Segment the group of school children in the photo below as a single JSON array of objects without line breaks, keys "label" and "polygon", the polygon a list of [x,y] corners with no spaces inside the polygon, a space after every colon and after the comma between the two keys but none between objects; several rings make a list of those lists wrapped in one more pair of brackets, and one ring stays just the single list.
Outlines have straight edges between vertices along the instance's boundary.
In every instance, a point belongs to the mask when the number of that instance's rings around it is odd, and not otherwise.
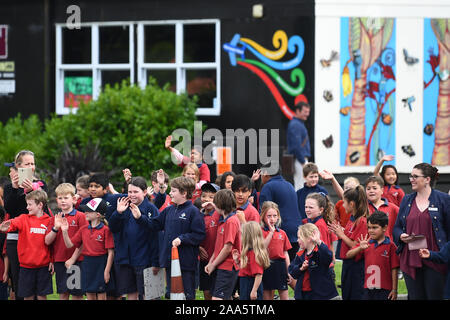
[{"label": "group of school children", "polygon": [[[144,270],[150,268],[152,273],[166,272],[166,299],[170,294],[171,254],[172,247],[178,248],[184,293],[187,300],[196,299],[196,289],[203,291],[204,299],[225,300],[236,298],[243,300],[273,300],[277,290],[280,300],[289,300],[289,286],[294,290],[294,298],[301,300],[321,300],[338,298],[334,269],[336,258],[343,262],[341,285],[343,299],[397,299],[399,259],[392,236],[404,191],[397,185],[398,175],[394,166],[384,166],[379,174],[383,162],[393,158],[383,157],[363,187],[355,177],[347,177],[343,190],[331,172],[320,172],[314,162],[304,165],[305,186],[297,191],[298,207],[302,221],[297,230],[299,250],[290,256],[292,246],[284,230],[280,228],[282,216],[275,200],[261,203],[253,184],[265,173],[257,169],[252,177],[227,171],[212,184],[208,167],[202,160],[201,152],[194,147],[189,158],[172,147],[170,135],[164,144],[183,169],[182,176],[172,179],[161,169],[153,171],[150,188],[145,178],[133,175],[129,168],[122,170],[126,183],[122,194],[115,191],[104,173],[96,173],[80,177],[75,184],[63,183],[55,188],[57,212],[49,210],[45,183],[37,179],[18,184],[17,167],[36,167],[32,151],[20,151],[11,169],[10,182],[4,188],[4,209],[0,231],[8,235],[3,245],[0,273],[3,277],[3,291],[10,277],[12,290],[10,298],[45,299],[53,292],[53,273],[60,299],[116,299],[144,299]],[[330,199],[327,190],[319,185],[319,176],[330,181],[340,200],[334,205]],[[421,258],[429,258],[430,251],[421,249]],[[8,293],[0,296],[8,299]]]}]

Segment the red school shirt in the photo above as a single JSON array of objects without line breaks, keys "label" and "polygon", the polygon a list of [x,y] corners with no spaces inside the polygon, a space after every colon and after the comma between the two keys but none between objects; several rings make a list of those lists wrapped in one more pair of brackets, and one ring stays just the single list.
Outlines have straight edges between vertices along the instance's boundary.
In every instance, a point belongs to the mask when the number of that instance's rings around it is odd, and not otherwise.
[{"label": "red school shirt", "polygon": [[[362,235],[364,236],[368,234],[367,227],[367,219],[363,216],[359,218],[355,221],[354,217],[352,215],[345,228],[344,232],[347,237],[356,242]],[[351,249],[343,240],[341,246],[340,255],[341,259],[347,259],[346,256],[347,252]],[[359,253],[356,257],[352,258],[356,261],[360,260],[363,254]]]},{"label": "red school shirt", "polygon": [[253,205],[248,201],[243,205],[236,210],[241,210],[243,211],[245,216],[246,222],[253,221],[257,222],[258,224],[260,221],[260,217],[259,213]]},{"label": "red school shirt", "polygon": [[369,248],[363,251],[365,262],[365,273],[364,288],[392,290],[392,269],[399,267],[399,258],[396,252],[397,247],[395,245],[387,236],[382,243],[378,244],[378,242],[374,240],[369,240]]},{"label": "red school shirt", "polygon": [[395,185],[391,186],[389,185],[385,185],[383,189],[383,192],[382,197],[386,198],[389,202],[394,204],[398,206],[399,207],[402,200],[405,195],[404,191],[399,186]]},{"label": "red school shirt", "polygon": [[48,266],[51,260],[51,255],[49,247],[45,243],[45,237],[51,217],[45,213],[40,217],[33,215],[23,214],[11,220],[10,226],[7,232],[18,231],[19,235],[17,246],[18,256],[20,266],[26,268],[38,268]]},{"label": "red school shirt", "polygon": [[[279,259],[285,259],[285,255],[284,252],[290,250],[292,246],[284,230],[276,227],[268,247],[269,258],[272,260]],[[266,225],[262,230],[263,236],[265,239],[269,235],[270,231]]]},{"label": "red school shirt", "polygon": [[[241,249],[241,238],[240,223],[237,217],[235,212],[231,212],[225,219],[221,216],[217,230],[216,242],[215,243],[214,256],[216,259],[226,243],[232,243],[232,250],[237,249],[240,255]],[[232,271],[234,265],[235,270],[239,270],[239,267],[234,260],[231,252],[226,258],[217,268],[218,269]]]},{"label": "red school shirt", "polygon": [[75,247],[79,247],[83,244],[83,249],[82,253],[87,256],[100,256],[108,253],[108,249],[114,249],[114,242],[112,234],[110,230],[107,226],[102,223],[93,228],[88,224],[80,228],[71,240]]},{"label": "red school shirt", "polygon": [[[52,244],[53,260],[55,262],[64,262],[71,258],[72,255],[76,248],[75,247],[69,248],[65,247],[64,239],[62,233],[63,232],[59,230],[54,241]],[[74,209],[71,213],[65,214],[65,218],[67,219],[69,225],[68,234],[71,239],[81,227],[88,224],[85,214],[81,212]],[[50,220],[48,228],[47,233],[54,232],[51,230],[54,226],[54,217]],[[83,256],[81,254],[78,261],[82,261]]]},{"label": "red school shirt", "polygon": [[206,213],[202,212],[204,219],[205,227],[205,231],[206,235],[203,241],[203,242],[199,245],[205,249],[208,255],[208,259],[211,257],[214,252],[214,250],[217,234],[217,230],[219,223],[220,216],[217,212],[213,210],[212,212],[208,213]]},{"label": "red school shirt", "polygon": [[346,212],[345,208],[343,206],[343,200],[340,200],[336,203],[335,208],[337,215],[337,219],[341,226],[345,228],[346,225],[350,218],[351,214]]},{"label": "red school shirt", "polygon": [[381,199],[385,202],[382,204],[377,208],[375,206],[369,199],[368,203],[369,213],[370,215],[377,210],[386,213],[388,216],[389,221],[388,222],[388,227],[386,231],[386,236],[387,236],[392,239],[393,239],[392,234],[393,230],[397,217],[399,209],[400,208],[386,199],[384,198]]},{"label": "red school shirt", "polygon": [[247,259],[247,265],[243,268],[240,269],[239,274],[240,277],[254,277],[259,274],[263,274],[264,270],[264,269],[256,260],[255,254],[253,250],[251,249],[246,253]]}]

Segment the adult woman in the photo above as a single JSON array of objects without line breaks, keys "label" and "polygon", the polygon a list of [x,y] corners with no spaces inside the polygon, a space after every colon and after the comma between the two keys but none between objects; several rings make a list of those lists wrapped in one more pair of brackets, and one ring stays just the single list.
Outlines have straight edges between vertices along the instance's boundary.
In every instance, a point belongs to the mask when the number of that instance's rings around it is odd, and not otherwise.
[{"label": "adult woman", "polygon": [[[15,166],[10,168],[10,173],[11,183],[5,184],[4,195],[5,210],[9,215],[10,220],[22,214],[27,214],[28,212],[25,197],[27,193],[41,188],[45,191],[48,191],[45,182],[34,177],[31,182],[29,179],[25,179],[21,185],[18,184],[19,178],[17,168],[31,168],[34,176],[35,170],[34,152],[27,150],[22,150],[16,155],[14,163]],[[13,291],[17,292],[19,272],[19,263],[17,253],[17,248],[18,232],[12,232],[7,234],[7,254],[10,265],[10,273]],[[43,211],[49,212],[47,207]]]},{"label": "adult woman", "polygon": [[[434,189],[438,172],[436,168],[426,163],[422,163],[415,165],[409,178],[414,192],[405,196],[401,202],[398,215],[393,232],[394,241],[398,247],[398,252],[400,257],[400,268],[404,274],[406,284],[408,291],[408,298],[412,300],[421,300],[428,299],[432,300],[443,299],[443,293],[447,269],[446,265],[437,264],[420,258],[418,248],[426,248],[433,251],[439,251],[450,238],[450,195]],[[414,236],[424,236],[419,238]]]}]

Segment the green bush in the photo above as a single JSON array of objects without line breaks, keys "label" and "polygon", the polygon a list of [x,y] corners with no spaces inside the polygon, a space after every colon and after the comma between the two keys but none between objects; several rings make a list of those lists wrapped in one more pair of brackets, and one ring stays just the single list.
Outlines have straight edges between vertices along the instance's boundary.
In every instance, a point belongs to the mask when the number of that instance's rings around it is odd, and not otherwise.
[{"label": "green bush", "polygon": [[2,164],[8,162],[13,162],[15,156],[19,151],[24,149],[31,150],[34,152],[40,152],[40,143],[38,137],[40,136],[43,129],[42,121],[35,115],[33,115],[26,119],[22,119],[21,113],[15,117],[10,119],[4,124],[0,122],[0,135],[1,139],[0,148],[0,158],[1,162],[0,171],[0,176],[9,176],[9,169]]},{"label": "green bush", "polygon": [[[0,127],[0,133],[7,138],[7,144],[0,146],[0,154],[5,160],[11,162],[16,152],[27,147],[35,152],[38,168],[44,169],[50,179],[50,172],[60,163],[63,154],[73,153],[78,155],[89,152],[93,147],[98,148],[103,162],[103,170],[107,172],[117,172],[111,181],[118,182],[123,181],[121,169],[129,167],[134,175],[141,175],[148,178],[153,170],[163,168],[171,175],[181,171],[172,163],[170,153],[164,147],[165,137],[178,128],[183,128],[193,132],[197,102],[184,94],[178,95],[168,89],[169,85],[159,88],[153,78],[144,90],[125,81],[112,87],[107,85],[96,101],[80,106],[76,113],[63,116],[54,115],[41,124],[35,115],[23,121],[19,117],[9,120],[5,126]],[[78,156],[82,161],[89,162],[89,156]],[[53,184],[62,182],[52,180]],[[90,167],[87,162],[84,167]]]}]

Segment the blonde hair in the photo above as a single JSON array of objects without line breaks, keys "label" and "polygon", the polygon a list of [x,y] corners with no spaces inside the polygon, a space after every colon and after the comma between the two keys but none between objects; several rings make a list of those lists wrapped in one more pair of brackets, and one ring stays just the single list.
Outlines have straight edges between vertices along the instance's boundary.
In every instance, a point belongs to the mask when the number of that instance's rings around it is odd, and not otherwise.
[{"label": "blonde hair", "polygon": [[20,165],[22,162],[23,157],[26,155],[30,155],[34,157],[34,153],[32,151],[26,150],[21,150],[16,154],[15,159],[14,161],[16,166]]},{"label": "blonde hair", "polygon": [[300,225],[298,228],[298,234],[297,232],[298,237],[304,241],[311,238],[315,233],[319,232],[319,231],[318,227],[315,224],[311,223],[305,223],[307,224]]},{"label": "blonde hair", "polygon": [[355,186],[360,185],[360,182],[358,178],[351,176],[350,176],[346,178],[343,183],[344,183],[344,185],[349,182],[353,182],[357,185]]},{"label": "blonde hair", "polygon": [[264,244],[264,240],[261,228],[258,223],[254,221],[250,221],[242,225],[242,240],[241,263],[241,268],[245,268],[247,266],[248,260],[247,254],[250,249],[252,249],[255,255],[256,262],[261,265],[265,269],[270,266],[270,262],[269,255],[267,249]]},{"label": "blonde hair", "polygon": [[195,182],[197,183],[199,180],[200,175],[198,167],[196,164],[191,162],[191,163],[186,164],[186,165],[183,169],[182,173],[183,177],[188,169],[192,169],[193,170],[195,174],[196,180]]},{"label": "blonde hair", "polygon": [[76,193],[76,188],[70,183],[62,183],[56,187],[55,192],[57,196],[61,195],[65,195],[69,194],[73,197]]},{"label": "blonde hair", "polygon": [[276,223],[275,222],[276,227],[279,227],[281,224],[281,216],[278,205],[274,202],[270,201],[265,201],[263,204],[261,209],[260,222],[261,227],[265,228],[265,219],[266,215],[269,210],[269,209],[273,209],[277,212],[278,216],[278,219]]}]

